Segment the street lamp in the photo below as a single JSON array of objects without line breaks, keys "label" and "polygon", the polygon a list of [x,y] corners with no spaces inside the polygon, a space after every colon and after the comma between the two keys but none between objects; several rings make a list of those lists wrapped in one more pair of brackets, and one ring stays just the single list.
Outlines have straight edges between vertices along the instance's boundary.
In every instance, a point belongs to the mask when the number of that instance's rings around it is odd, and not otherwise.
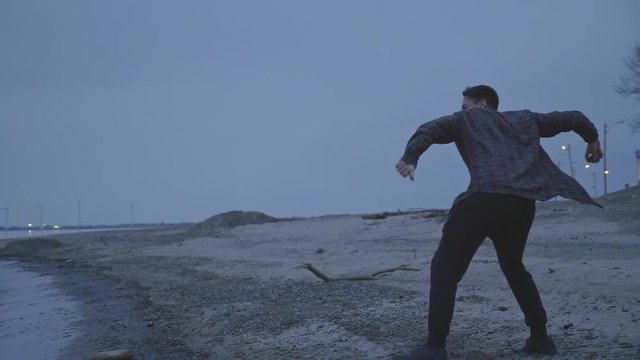
[{"label": "street lamp", "polygon": [[[596,178],[597,174],[594,170],[591,174],[593,178],[593,184],[591,188],[593,189],[593,196],[594,198],[597,197],[597,182]],[[585,170],[592,168],[590,163],[586,163],[584,166]]]},{"label": "street lamp", "polygon": [[604,133],[603,152],[604,150],[603,159],[603,168],[604,188],[604,195],[607,195],[607,177],[609,173],[607,166],[607,133],[615,126],[624,122],[625,121],[621,120],[614,123],[610,126],[605,122],[604,125]]},{"label": "street lamp", "polygon": [[572,160],[571,151],[571,145],[569,144],[565,145],[563,145],[561,146],[562,150],[566,150],[568,153],[569,162],[571,177],[574,178],[575,178],[575,174]]}]

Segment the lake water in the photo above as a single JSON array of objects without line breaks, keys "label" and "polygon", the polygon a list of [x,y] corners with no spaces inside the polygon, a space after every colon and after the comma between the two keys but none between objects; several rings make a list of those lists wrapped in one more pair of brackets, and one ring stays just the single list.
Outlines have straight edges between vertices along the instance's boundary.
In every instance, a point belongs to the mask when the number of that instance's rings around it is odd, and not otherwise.
[{"label": "lake water", "polygon": [[43,276],[37,273],[25,270],[23,265],[15,261],[0,261],[0,359],[55,359],[59,357],[62,349],[66,346],[78,335],[74,322],[82,319],[78,304],[73,300],[64,295],[52,285],[54,280],[51,276]]},{"label": "lake water", "polygon": [[[54,286],[54,277],[46,276],[27,270],[28,266],[17,261],[0,260],[0,359],[55,359],[60,357],[61,352],[73,339],[79,335],[74,323],[82,319],[78,302],[66,296]],[[117,230],[119,229],[94,229],[90,230],[58,230],[42,231],[38,230],[26,231],[0,231],[0,239],[39,237],[49,235],[94,231]]]},{"label": "lake water", "polygon": [[60,234],[58,235],[67,234],[85,232],[113,231],[117,230],[130,229],[129,228],[99,228],[95,229],[85,229],[63,230],[29,230],[7,231],[0,231],[0,240],[2,239],[25,238],[46,236]]}]

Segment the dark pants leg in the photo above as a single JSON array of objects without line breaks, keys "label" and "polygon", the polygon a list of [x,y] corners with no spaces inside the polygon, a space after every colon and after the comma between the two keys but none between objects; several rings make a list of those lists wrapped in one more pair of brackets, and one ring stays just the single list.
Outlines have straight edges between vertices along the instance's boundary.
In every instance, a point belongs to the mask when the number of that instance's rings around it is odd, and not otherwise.
[{"label": "dark pants leg", "polygon": [[535,284],[522,263],[522,257],[528,233],[535,215],[535,201],[515,196],[498,194],[478,193],[472,195],[452,209],[443,229],[443,235],[438,248],[433,257],[431,265],[431,279],[428,322],[429,333],[428,344],[434,347],[444,346],[453,314],[457,285],[466,271],[473,256],[484,239],[489,236],[494,242],[501,267],[525,316],[526,321],[529,326],[546,323],[546,316]]},{"label": "dark pants leg", "polygon": [[493,241],[501,269],[525,317],[525,325],[546,335],[546,325],[547,319],[545,310],[540,299],[539,292],[531,275],[525,268],[522,259],[528,235],[535,213],[535,203],[520,205],[521,212],[504,213],[504,220],[500,226],[494,227],[488,235]]}]

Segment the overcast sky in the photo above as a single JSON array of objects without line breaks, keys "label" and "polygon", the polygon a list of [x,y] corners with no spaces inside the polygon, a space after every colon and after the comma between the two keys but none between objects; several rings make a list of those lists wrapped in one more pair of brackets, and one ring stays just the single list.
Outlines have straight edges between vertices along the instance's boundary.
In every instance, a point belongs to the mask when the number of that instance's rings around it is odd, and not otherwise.
[{"label": "overcast sky", "polygon": [[[135,222],[196,222],[227,210],[258,210],[277,217],[371,212],[413,208],[446,208],[469,183],[468,173],[453,144],[433,146],[420,160],[414,183],[397,176],[394,167],[409,137],[421,123],[459,110],[465,86],[488,83],[499,92],[502,110],[530,109],[534,111],[582,110],[602,132],[604,124],[630,119],[640,107],[612,91],[615,83],[625,69],[622,61],[640,39],[640,1],[448,1],[285,1],[54,1],[4,0],[0,4],[0,207],[10,208],[10,226],[39,222],[38,204],[43,207],[45,224],[78,224],[77,200],[81,203],[83,224],[128,224],[132,202]],[[636,182],[635,150],[640,148],[640,133],[634,134],[622,123],[608,132],[609,192]],[[553,160],[569,173],[568,154],[559,147],[571,143],[577,178],[591,194],[594,177],[583,166],[584,143],[576,134],[568,133],[542,143]],[[598,195],[603,192],[602,165],[596,166]]]}]

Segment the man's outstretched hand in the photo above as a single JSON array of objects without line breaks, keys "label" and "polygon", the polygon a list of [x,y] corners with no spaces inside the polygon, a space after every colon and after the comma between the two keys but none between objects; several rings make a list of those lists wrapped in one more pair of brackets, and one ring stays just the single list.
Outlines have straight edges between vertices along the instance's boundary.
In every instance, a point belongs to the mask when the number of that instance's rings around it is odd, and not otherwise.
[{"label": "man's outstretched hand", "polygon": [[401,160],[395,165],[396,169],[401,176],[407,178],[405,177],[409,176],[410,180],[414,181],[415,166],[413,165],[407,164],[403,161]]},{"label": "man's outstretched hand", "polygon": [[603,156],[604,155],[602,150],[600,146],[599,140],[587,144],[585,154],[585,160],[590,163],[597,163]]}]

